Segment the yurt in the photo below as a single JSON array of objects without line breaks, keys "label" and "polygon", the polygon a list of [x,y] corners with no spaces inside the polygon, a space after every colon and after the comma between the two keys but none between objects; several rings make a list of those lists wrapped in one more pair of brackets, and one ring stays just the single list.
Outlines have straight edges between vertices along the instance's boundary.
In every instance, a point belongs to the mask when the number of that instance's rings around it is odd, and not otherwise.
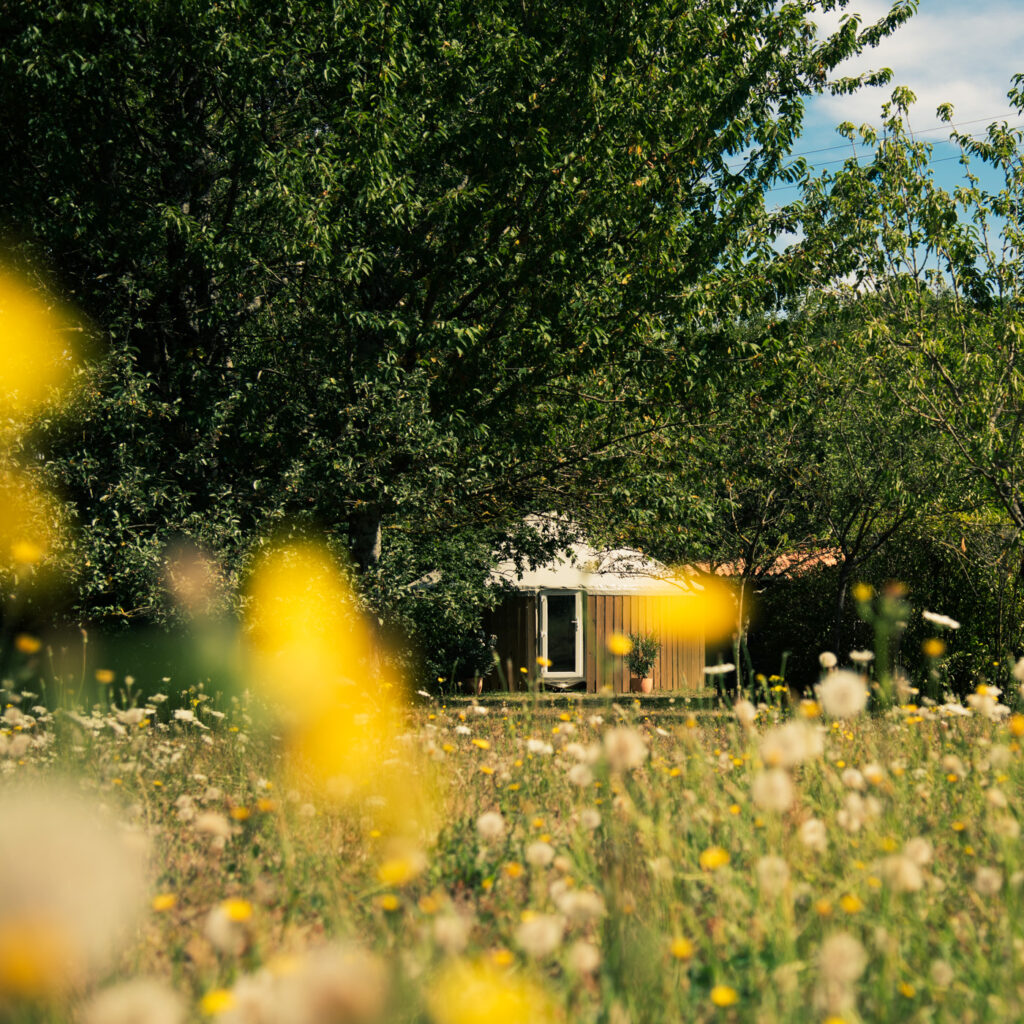
[{"label": "yurt", "polygon": [[484,680],[484,689],[521,689],[530,678],[552,688],[621,693],[630,691],[630,673],[625,659],[610,652],[609,639],[633,633],[654,636],[662,645],[653,669],[654,691],[698,691],[704,686],[705,640],[699,629],[678,630],[680,619],[685,620],[687,602],[696,600],[702,588],[694,577],[673,572],[640,552],[628,549],[597,550],[579,541],[563,555],[535,568],[518,570],[515,561],[500,562],[492,572],[492,583],[501,584],[508,593],[485,623],[485,629],[495,637],[499,669]]}]

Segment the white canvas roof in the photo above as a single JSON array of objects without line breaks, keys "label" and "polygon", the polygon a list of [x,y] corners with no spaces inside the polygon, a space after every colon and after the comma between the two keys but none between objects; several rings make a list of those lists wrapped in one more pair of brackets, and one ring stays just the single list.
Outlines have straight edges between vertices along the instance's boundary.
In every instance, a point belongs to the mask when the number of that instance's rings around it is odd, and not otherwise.
[{"label": "white canvas roof", "polygon": [[491,572],[491,582],[508,584],[518,590],[533,591],[550,589],[567,590],[582,590],[597,594],[650,595],[678,596],[701,590],[700,584],[636,550],[626,548],[598,550],[581,541],[573,544],[567,553],[533,569],[525,568],[520,576],[513,560],[502,561]]}]

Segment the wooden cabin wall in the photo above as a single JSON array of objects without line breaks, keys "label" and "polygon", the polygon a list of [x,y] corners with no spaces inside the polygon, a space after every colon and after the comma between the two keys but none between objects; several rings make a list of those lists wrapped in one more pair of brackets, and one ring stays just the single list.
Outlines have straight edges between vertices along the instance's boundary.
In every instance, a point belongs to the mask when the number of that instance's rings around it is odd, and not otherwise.
[{"label": "wooden cabin wall", "polygon": [[494,670],[484,679],[484,689],[490,691],[507,689],[514,690],[524,689],[525,674],[519,670],[524,667],[532,674],[537,671],[537,597],[529,594],[508,596],[494,609],[484,616],[484,630],[489,635],[496,635],[498,639],[496,649],[500,662],[500,671]]},{"label": "wooden cabin wall", "polygon": [[596,692],[609,685],[617,693],[628,693],[630,681],[626,658],[611,657],[607,652],[607,639],[616,632],[626,635],[632,632],[652,634],[662,640],[662,647],[653,672],[655,690],[683,690],[690,691],[702,689],[704,680],[704,638],[684,639],[665,635],[664,622],[668,601],[677,599],[631,595],[601,595],[589,594],[585,596],[586,640],[586,674],[588,692]]}]

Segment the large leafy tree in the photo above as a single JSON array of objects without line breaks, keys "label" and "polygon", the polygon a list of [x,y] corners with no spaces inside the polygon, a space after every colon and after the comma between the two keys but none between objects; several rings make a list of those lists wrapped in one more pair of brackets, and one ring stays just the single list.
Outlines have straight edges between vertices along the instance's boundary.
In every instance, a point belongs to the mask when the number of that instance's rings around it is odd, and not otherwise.
[{"label": "large leafy tree", "polygon": [[379,607],[392,607],[410,582],[441,557],[475,565],[529,508],[577,509],[665,424],[699,405],[704,382],[731,358],[717,346],[716,323],[780,299],[800,281],[794,264],[777,261],[770,240],[789,220],[765,214],[762,190],[786,171],[807,94],[859,84],[829,78],[840,61],[892,31],[912,13],[913,0],[900,0],[880,23],[865,27],[850,16],[836,34],[819,39],[810,16],[844,0],[683,0],[471,4],[432,0],[309,2],[109,0],[78,4],[2,2],[0,222],[19,255],[51,268],[66,296],[91,318],[105,354],[91,366],[77,425],[46,430],[41,443],[82,527],[81,605],[103,614],[158,617],[162,550],[171,536],[188,537],[237,564],[250,544],[286,522],[316,521],[351,553]]}]

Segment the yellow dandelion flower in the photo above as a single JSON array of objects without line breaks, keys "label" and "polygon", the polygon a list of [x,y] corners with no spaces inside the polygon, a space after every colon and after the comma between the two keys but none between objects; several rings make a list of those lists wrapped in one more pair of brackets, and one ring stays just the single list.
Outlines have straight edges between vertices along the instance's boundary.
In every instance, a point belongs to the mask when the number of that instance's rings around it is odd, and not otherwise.
[{"label": "yellow dandelion flower", "polygon": [[633,645],[631,640],[626,636],[618,632],[614,632],[609,637],[607,641],[607,648],[610,653],[615,656],[626,656],[632,651]]},{"label": "yellow dandelion flower", "polygon": [[964,822],[957,820],[951,823],[951,828],[956,832],[961,832],[965,830],[966,826]]},{"label": "yellow dandelion flower", "polygon": [[536,659],[536,664],[543,668],[550,668],[552,664],[551,659],[539,655]]},{"label": "yellow dandelion flower", "polygon": [[906,982],[902,982],[899,986],[900,993],[906,998],[910,999],[914,998],[916,994],[916,990],[914,986]]},{"label": "yellow dandelion flower", "polygon": [[861,899],[857,896],[853,894],[845,894],[839,901],[841,909],[846,913],[852,915],[858,913],[864,909],[864,905]]},{"label": "yellow dandelion flower", "polygon": [[926,657],[936,659],[942,657],[946,650],[946,642],[937,637],[932,637],[926,639],[922,644],[922,650]]},{"label": "yellow dandelion flower", "polygon": [[426,915],[435,915],[440,909],[440,904],[437,898],[431,895],[425,895],[418,900],[418,907],[421,912]]},{"label": "yellow dandelion flower", "polygon": [[15,638],[14,645],[17,651],[23,654],[30,655],[37,653],[41,648],[41,641],[37,638],[28,634],[20,634]]},{"label": "yellow dandelion flower", "polygon": [[246,821],[251,815],[250,810],[244,806],[235,806],[230,809],[229,813],[231,818],[237,821]]},{"label": "yellow dandelion flower", "polygon": [[1015,737],[1024,737],[1024,714],[1017,713],[1011,716],[1008,723],[1008,727],[1011,734]]},{"label": "yellow dandelion flower", "polygon": [[259,798],[256,803],[256,809],[261,813],[271,813],[277,810],[277,806],[274,800],[267,798]]},{"label": "yellow dandelion flower", "polygon": [[219,988],[207,992],[200,1001],[200,1011],[205,1016],[215,1016],[233,1009],[236,1004],[235,995],[227,989]]},{"label": "yellow dandelion flower", "polygon": [[491,962],[496,966],[503,968],[511,967],[514,962],[515,958],[512,952],[506,948],[499,948],[492,951],[490,955]]},{"label": "yellow dandelion flower", "polygon": [[221,908],[228,919],[234,922],[239,923],[247,921],[252,917],[253,911],[252,904],[247,900],[236,898],[232,898],[226,900],[221,903]]},{"label": "yellow dandelion flower", "polygon": [[490,749],[490,742],[484,739],[476,738],[471,741],[473,745],[480,749],[485,751]]},{"label": "yellow dandelion flower", "polygon": [[712,872],[728,865],[730,861],[730,855],[725,849],[719,846],[713,846],[706,849],[700,854],[699,861],[700,866],[704,871]]},{"label": "yellow dandelion flower", "polygon": [[377,868],[377,878],[379,882],[390,887],[400,887],[406,885],[421,874],[426,866],[426,858],[419,854],[412,854],[404,856],[398,856],[387,859]]},{"label": "yellow dandelion flower", "polygon": [[821,917],[826,918],[831,916],[833,912],[833,905],[831,901],[825,898],[820,898],[815,902],[814,907],[816,913]]},{"label": "yellow dandelion flower", "polygon": [[515,879],[520,878],[524,873],[524,868],[522,864],[518,862],[510,862],[504,865],[503,871],[507,878]]},{"label": "yellow dandelion flower", "polygon": [[109,685],[113,683],[116,677],[114,672],[109,669],[97,669],[95,672],[95,680],[102,685]]},{"label": "yellow dandelion flower", "polygon": [[857,602],[863,603],[871,600],[874,595],[873,587],[869,584],[863,582],[859,582],[853,586],[851,591],[852,595]]},{"label": "yellow dandelion flower", "polygon": [[386,912],[393,912],[398,910],[400,905],[399,899],[392,893],[386,893],[378,898],[377,904],[380,909]]},{"label": "yellow dandelion flower", "polygon": [[688,939],[684,937],[677,937],[672,940],[670,947],[671,955],[678,960],[688,960],[693,957],[695,950],[693,943]]},{"label": "yellow dandelion flower", "polygon": [[739,996],[735,989],[725,985],[715,985],[710,992],[710,1000],[715,1006],[723,1008],[731,1006],[738,1002]]},{"label": "yellow dandelion flower", "polygon": [[174,908],[177,902],[177,896],[173,893],[161,893],[154,897],[151,904],[153,910],[157,912],[165,912]]}]

